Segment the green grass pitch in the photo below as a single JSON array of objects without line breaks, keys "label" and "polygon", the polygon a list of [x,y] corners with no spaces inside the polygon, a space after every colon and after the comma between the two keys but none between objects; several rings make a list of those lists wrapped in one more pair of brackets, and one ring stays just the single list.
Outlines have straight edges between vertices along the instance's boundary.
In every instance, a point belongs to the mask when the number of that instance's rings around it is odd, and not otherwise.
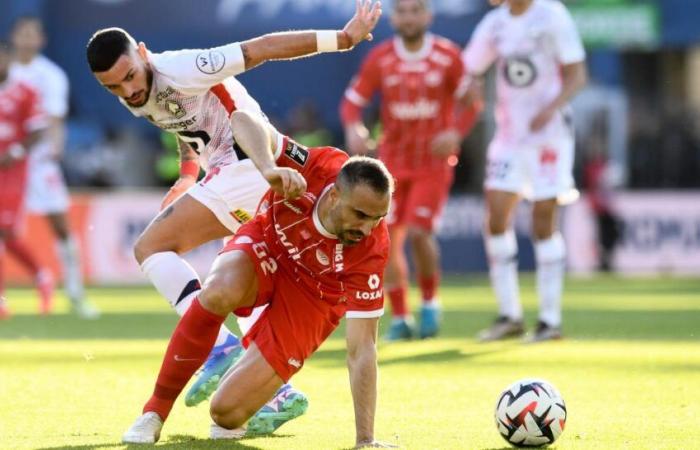
[{"label": "green grass pitch", "polygon": [[[541,377],[549,380],[562,392],[569,414],[565,431],[554,449],[700,449],[700,279],[642,279],[600,278],[569,280],[566,288],[564,341],[525,346],[515,341],[480,345],[473,340],[476,332],[493,318],[495,307],[486,279],[465,277],[447,279],[441,294],[444,306],[444,329],[439,339],[380,345],[380,393],[376,424],[376,437],[408,449],[509,449],[495,429],[493,411],[498,394],[510,383],[522,377]],[[83,322],[65,313],[65,303],[59,303],[58,313],[50,317],[37,317],[35,292],[28,290],[8,290],[7,295],[15,315],[8,321],[0,322],[0,448],[66,449],[121,448],[120,437],[140,411],[153,386],[167,340],[177,318],[151,288],[134,289],[93,289],[89,293],[106,314],[97,322]],[[337,332],[319,350],[293,382],[310,397],[308,414],[282,427],[275,436],[231,442],[208,441],[208,407],[186,408],[180,398],[157,445],[162,448],[307,449],[349,448],[354,444],[353,414],[346,369],[342,329]],[[529,326],[535,319],[536,296],[531,276],[521,281]]]}]

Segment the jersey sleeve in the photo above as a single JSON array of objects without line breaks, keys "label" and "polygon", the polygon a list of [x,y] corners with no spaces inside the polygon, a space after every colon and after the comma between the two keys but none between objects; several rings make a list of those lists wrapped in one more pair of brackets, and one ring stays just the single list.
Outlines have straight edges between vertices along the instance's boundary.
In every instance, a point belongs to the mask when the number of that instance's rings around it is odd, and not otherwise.
[{"label": "jersey sleeve", "polygon": [[344,282],[347,299],[346,319],[361,318],[373,318],[382,316],[384,311],[384,296],[383,275],[388,257],[388,240],[383,239],[368,251],[370,255],[362,264],[361,270],[350,273]]},{"label": "jersey sleeve", "polygon": [[190,49],[174,51],[169,51],[157,54],[150,54],[150,59],[157,70],[172,81],[180,90],[194,92],[207,90],[220,83],[227,78],[245,72],[245,62],[240,44],[236,43],[208,49]]},{"label": "jersey sleeve", "polygon": [[469,73],[476,75],[483,75],[496,60],[498,56],[497,50],[494,43],[492,33],[492,16],[488,15],[477,25],[467,46],[462,54],[462,60]]},{"label": "jersey sleeve", "polygon": [[368,54],[359,71],[351,81],[344,94],[344,98],[356,106],[361,108],[367,105],[374,94],[380,88],[381,75],[378,60],[378,54],[375,50]]},{"label": "jersey sleeve", "polygon": [[45,86],[42,93],[42,106],[46,114],[50,116],[62,118],[66,116],[68,112],[69,88],[68,80],[64,72],[57,68],[48,73],[44,80]]},{"label": "jersey sleeve", "polygon": [[556,12],[554,20],[554,31],[553,36],[555,43],[557,58],[562,65],[574,64],[585,60],[585,52],[582,41],[575,24],[569,12],[564,5],[558,4],[556,8]]},{"label": "jersey sleeve", "polygon": [[309,181],[309,177],[320,178],[326,178],[337,173],[342,165],[348,158],[347,154],[337,148],[329,147],[323,147],[307,148],[285,137],[281,137],[276,154],[276,164],[281,167],[293,168],[299,172]]}]

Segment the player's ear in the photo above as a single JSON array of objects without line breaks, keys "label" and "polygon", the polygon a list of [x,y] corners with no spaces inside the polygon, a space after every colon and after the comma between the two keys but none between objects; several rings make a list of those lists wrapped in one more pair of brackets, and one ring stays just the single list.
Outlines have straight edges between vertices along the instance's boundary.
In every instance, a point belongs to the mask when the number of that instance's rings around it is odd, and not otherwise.
[{"label": "player's ear", "polygon": [[144,42],[139,42],[138,45],[137,49],[138,53],[143,60],[147,62],[147,55],[148,51]]}]

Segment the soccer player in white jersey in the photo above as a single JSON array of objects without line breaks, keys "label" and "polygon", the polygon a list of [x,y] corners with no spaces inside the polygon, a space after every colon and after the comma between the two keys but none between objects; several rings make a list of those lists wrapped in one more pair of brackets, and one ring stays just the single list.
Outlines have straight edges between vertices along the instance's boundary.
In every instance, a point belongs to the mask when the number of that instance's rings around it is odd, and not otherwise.
[{"label": "soccer player in white jersey", "polygon": [[94,319],[100,315],[98,309],[86,300],[81,267],[80,253],[76,239],[70,232],[67,215],[69,204],[69,194],[59,165],[63,153],[65,137],[65,120],[68,110],[68,98],[69,86],[67,77],[60,67],[40,53],[45,44],[45,36],[41,22],[37,17],[23,16],[16,20],[12,30],[11,38],[14,56],[10,69],[10,77],[27,83],[39,93],[43,108],[49,117],[49,126],[43,138],[30,149],[26,206],[29,211],[47,217],[55,235],[58,239],[57,252],[63,268],[64,288],[70,301],[72,310],[81,318]]},{"label": "soccer player in white jersey", "polygon": [[[207,242],[232,235],[254,212],[269,184],[235,143],[229,119],[234,110],[246,111],[266,120],[258,104],[234,76],[269,60],[290,59],[320,52],[349,50],[362,41],[372,38],[371,32],[381,15],[381,4],[372,0],[357,1],[356,13],[342,30],[319,30],[274,33],[214,48],[151,53],[122,29],[112,28],[98,31],[88,42],[87,57],[91,69],[98,81],[113,94],[135,115],[144,117],[161,129],[178,134],[181,154],[181,176],[164,200],[164,209],[149,225],[135,245],[135,256],[141,267],[157,289],[182,316],[202,288],[197,274],[180,255]],[[197,381],[186,395],[185,402],[191,406],[204,400],[213,392],[224,373],[242,354],[241,342],[223,325],[214,348]],[[306,398],[284,385],[276,397],[248,423],[248,429],[270,433],[285,421],[305,412]],[[248,320],[238,322],[244,335],[257,317],[255,313]],[[204,180],[196,182],[200,166],[207,172]]]},{"label": "soccer player in white jersey", "polygon": [[497,130],[488,149],[485,188],[487,213],[485,241],[492,285],[499,304],[499,315],[494,325],[478,334],[482,342],[523,335],[524,331],[517,275],[517,245],[512,225],[513,213],[519,200],[524,198],[533,202],[532,219],[540,310],[536,330],[525,339],[531,342],[561,338],[561,302],[565,264],[565,245],[557,225],[557,206],[577,198],[572,173],[574,154],[574,139],[568,102],[586,83],[585,55],[581,40],[570,15],[562,3],[556,0],[491,0],[498,7],[487,14],[478,25],[463,53],[463,60],[471,78],[465,85],[463,100],[468,103],[480,95],[481,78],[492,65],[496,65],[496,102],[495,111]]}]

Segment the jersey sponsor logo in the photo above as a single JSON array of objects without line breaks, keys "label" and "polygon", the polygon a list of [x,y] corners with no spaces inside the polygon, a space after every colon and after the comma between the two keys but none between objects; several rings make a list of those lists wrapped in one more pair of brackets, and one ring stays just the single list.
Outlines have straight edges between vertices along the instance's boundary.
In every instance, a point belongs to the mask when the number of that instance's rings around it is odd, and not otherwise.
[{"label": "jersey sponsor logo", "polygon": [[439,102],[423,98],[413,102],[391,102],[388,107],[393,117],[400,120],[411,120],[428,119],[436,117],[439,111]]},{"label": "jersey sponsor logo", "polygon": [[298,369],[301,368],[301,364],[302,365],[300,361],[294,358],[289,358],[288,360],[288,364]]},{"label": "jersey sponsor logo", "polygon": [[235,210],[231,213],[232,217],[240,223],[243,224],[251,220],[252,219],[252,215],[247,211],[244,209],[240,208]]},{"label": "jersey sponsor logo", "polygon": [[185,120],[168,124],[157,124],[161,129],[166,130],[186,130],[190,126],[196,124],[197,120],[197,116],[193,116],[193,117]]},{"label": "jersey sponsor logo", "polygon": [[316,257],[319,263],[325,266],[327,266],[330,264],[330,260],[328,256],[321,249],[317,249],[316,252]]},{"label": "jersey sponsor logo", "polygon": [[278,236],[279,240],[283,247],[285,247],[293,260],[297,260],[300,258],[299,249],[290,242],[287,236],[281,228],[279,224],[275,223],[275,231]]},{"label": "jersey sponsor logo", "polygon": [[309,154],[308,150],[302,147],[295,143],[290,141],[287,144],[285,151],[285,155],[301,166],[305,165],[308,159]]},{"label": "jersey sponsor logo", "polygon": [[371,301],[376,300],[382,298],[383,292],[382,288],[378,290],[369,292],[367,291],[357,291],[356,294],[356,299],[359,300]]},{"label": "jersey sponsor logo", "polygon": [[380,279],[378,274],[371,274],[368,279],[368,286],[372,289],[376,289],[378,288],[380,283]]},{"label": "jersey sponsor logo", "polygon": [[336,244],[334,254],[334,262],[335,272],[339,272],[343,271],[344,267],[343,256],[343,244]]},{"label": "jersey sponsor logo", "polygon": [[198,54],[196,58],[196,66],[200,72],[211,75],[220,72],[224,68],[226,59],[224,54],[222,52],[215,50],[209,50]]},{"label": "jersey sponsor logo", "polygon": [[156,103],[160,103],[168,97],[174,94],[174,89],[170,86],[169,86],[164,90],[162,91],[157,93],[156,98]]},{"label": "jersey sponsor logo", "polygon": [[286,200],[282,203],[286,206],[291,210],[297,214],[301,215],[303,213],[301,209],[299,207],[295,206],[288,201]]},{"label": "jersey sponsor logo", "polygon": [[513,57],[507,58],[504,63],[504,76],[507,82],[512,86],[518,88],[523,88],[532,85],[537,77],[537,71],[535,66],[528,57],[522,56]]},{"label": "jersey sponsor logo", "polygon": [[186,115],[186,111],[184,109],[180,104],[173,100],[169,100],[164,103],[169,113],[173,115],[175,118],[179,119]]}]

